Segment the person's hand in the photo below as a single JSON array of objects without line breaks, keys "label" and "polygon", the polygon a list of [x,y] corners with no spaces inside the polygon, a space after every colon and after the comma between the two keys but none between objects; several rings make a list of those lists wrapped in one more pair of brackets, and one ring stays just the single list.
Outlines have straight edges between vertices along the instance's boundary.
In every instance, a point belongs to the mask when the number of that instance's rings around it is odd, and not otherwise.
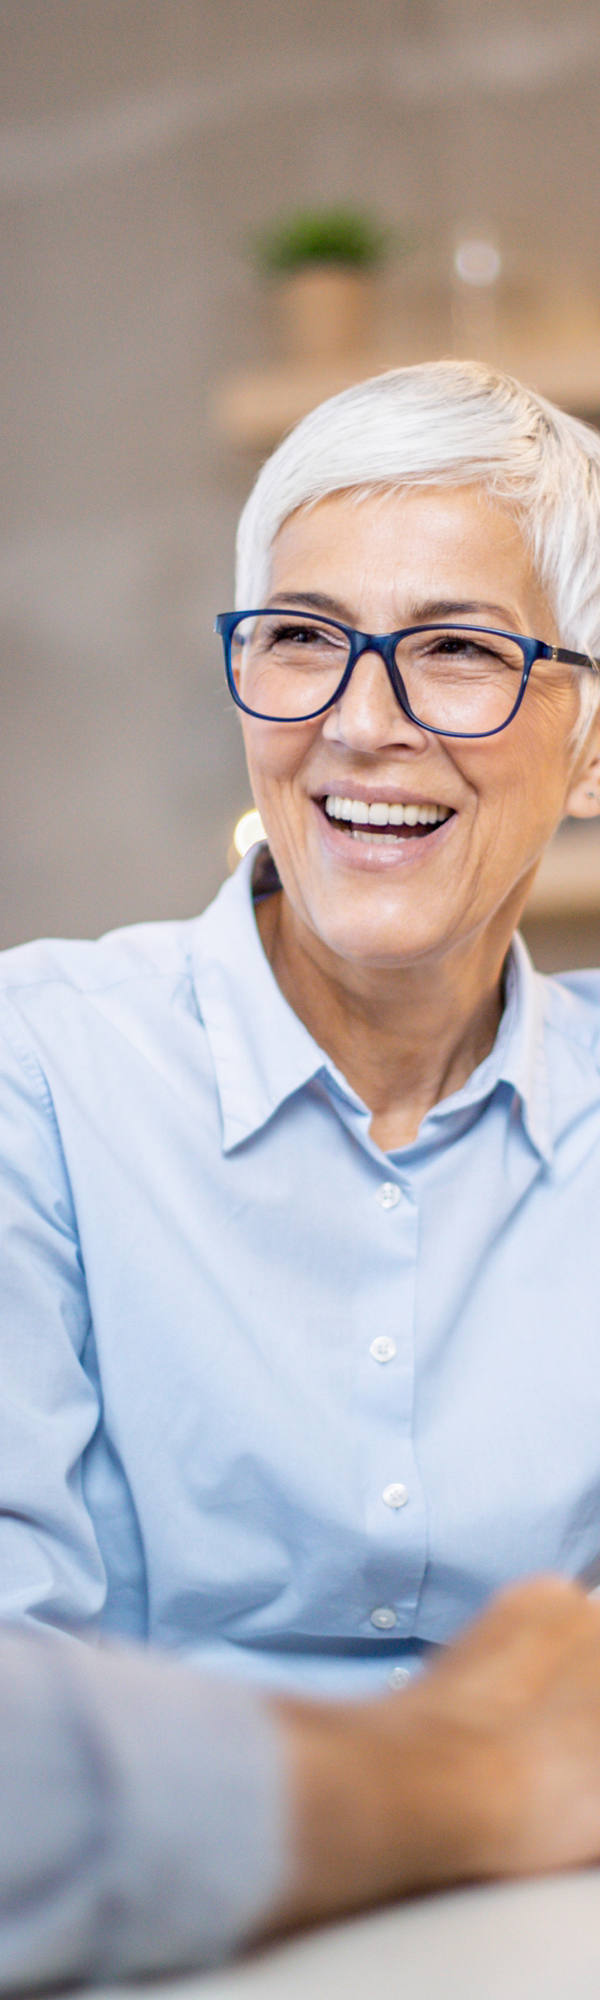
[{"label": "person's hand", "polygon": [[[450,1805],[456,1812],[455,1839],[449,1826],[437,1862],[444,1874],[503,1875],[541,1872],[600,1860],[600,1608],[577,1585],[549,1576],[504,1590],[407,1695],[402,1722],[424,1754],[420,1785],[432,1784],[432,1809]],[[392,1733],[394,1724],[390,1703],[386,1702],[386,1723]]]},{"label": "person's hand", "polygon": [[578,1586],[550,1576],[504,1590],[484,1613],[411,1688],[378,1701],[349,1705],[280,1704],[294,1776],[297,1817],[297,1872],[289,1906],[289,1920],[296,1921],[452,1882],[545,1872],[600,1861],[600,1609]]}]

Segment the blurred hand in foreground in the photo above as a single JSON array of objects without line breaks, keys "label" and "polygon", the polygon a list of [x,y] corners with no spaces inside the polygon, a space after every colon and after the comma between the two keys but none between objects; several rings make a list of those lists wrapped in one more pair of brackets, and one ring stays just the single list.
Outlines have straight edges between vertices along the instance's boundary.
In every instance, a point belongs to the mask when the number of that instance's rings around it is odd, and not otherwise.
[{"label": "blurred hand in foreground", "polygon": [[506,1589],[411,1689],[364,1705],[277,1704],[291,1761],[296,1813],[296,1878],[276,1920],[285,1925],[420,1890],[462,1881],[534,1874],[600,1861],[600,1607],[575,1584],[549,1576]]}]

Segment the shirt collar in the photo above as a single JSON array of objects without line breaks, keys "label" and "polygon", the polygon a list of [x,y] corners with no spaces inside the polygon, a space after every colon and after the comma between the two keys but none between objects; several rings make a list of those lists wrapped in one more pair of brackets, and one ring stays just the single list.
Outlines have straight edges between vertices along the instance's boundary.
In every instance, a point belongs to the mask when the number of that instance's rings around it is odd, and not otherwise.
[{"label": "shirt collar", "polygon": [[439,1124],[443,1120],[485,1102],[501,1084],[509,1087],[518,1100],[523,1124],[533,1147],[548,1165],[553,1158],[549,1080],[545,1044],[543,982],[533,965],[523,940],[517,932],[512,940],[505,966],[504,989],[504,1007],[494,1045],[488,1055],[477,1067],[460,1091],[442,1100],[428,1115],[424,1124]]},{"label": "shirt collar", "polygon": [[[252,849],[208,909],[192,927],[192,967],[198,1003],[211,1050],[223,1121],[223,1149],[227,1152],[259,1130],[294,1093],[319,1076],[355,1112],[369,1118],[365,1106],[283,997],[263,950],[253,907],[253,880],[259,895],[277,887],[277,877],[266,850]],[[542,982],[518,933],[510,948],[505,973],[505,1004],[494,1047],[461,1089],[432,1109],[422,1127],[454,1117],[490,1097],[500,1083],[507,1084],[516,1094],[530,1142],[547,1162],[552,1158],[549,1095],[545,1055]]]},{"label": "shirt collar", "polygon": [[245,857],[204,915],[195,923],[192,950],[193,974],[198,1002],[210,1047],[220,1100],[223,1126],[223,1149],[227,1152],[260,1129],[288,1098],[327,1068],[336,1086],[356,1106],[364,1109],[346,1082],[338,1073],[285,999],[275,979],[262,946],[253,906],[253,873],[257,859],[255,848]]}]

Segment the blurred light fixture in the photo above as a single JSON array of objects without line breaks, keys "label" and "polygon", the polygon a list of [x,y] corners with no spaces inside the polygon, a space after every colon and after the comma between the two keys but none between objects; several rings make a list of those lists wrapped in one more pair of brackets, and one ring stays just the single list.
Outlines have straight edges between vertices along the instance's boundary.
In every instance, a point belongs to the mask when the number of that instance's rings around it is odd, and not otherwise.
[{"label": "blurred light fixture", "polygon": [[499,276],[502,264],[500,252],[493,241],[481,238],[465,238],[458,243],[454,253],[454,268],[457,276],[466,284],[477,287],[493,286]]},{"label": "blurred light fixture", "polygon": [[235,826],[233,834],[233,847],[237,856],[243,858],[252,846],[265,838],[264,830],[260,814],[256,808],[252,808],[245,811],[238,820]]}]

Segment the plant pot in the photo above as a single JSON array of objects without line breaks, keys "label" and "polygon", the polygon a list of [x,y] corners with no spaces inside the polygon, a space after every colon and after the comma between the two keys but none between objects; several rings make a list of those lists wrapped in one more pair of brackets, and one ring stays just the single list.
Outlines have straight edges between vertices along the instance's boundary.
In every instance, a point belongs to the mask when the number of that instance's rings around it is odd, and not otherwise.
[{"label": "plant pot", "polygon": [[298,362],[335,360],[368,348],[371,342],[375,288],[373,273],[325,264],[313,264],[277,280],[276,309],[281,344],[285,355]]}]

